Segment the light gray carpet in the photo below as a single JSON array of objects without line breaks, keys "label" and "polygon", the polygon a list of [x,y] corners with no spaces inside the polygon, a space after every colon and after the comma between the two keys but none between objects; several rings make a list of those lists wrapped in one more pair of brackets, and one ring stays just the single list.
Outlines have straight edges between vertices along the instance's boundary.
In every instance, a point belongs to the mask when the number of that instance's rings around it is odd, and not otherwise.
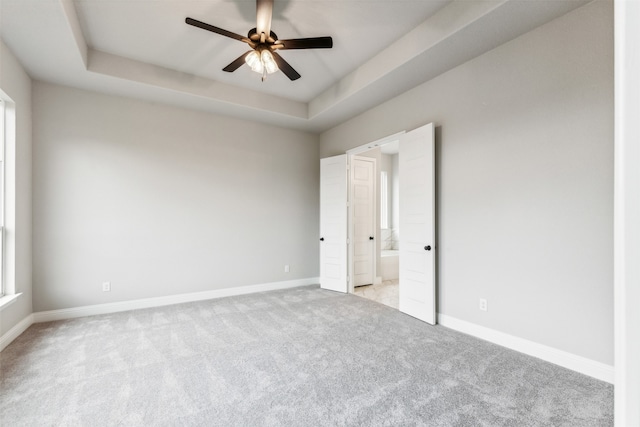
[{"label": "light gray carpet", "polygon": [[301,288],[33,325],[1,353],[0,426],[78,425],[87,426],[192,426],[256,426],[271,425],[304,426],[336,425],[341,426],[414,425],[437,426],[613,426],[613,386],[442,327],[432,327],[386,306],[355,296],[334,293],[314,287]]}]

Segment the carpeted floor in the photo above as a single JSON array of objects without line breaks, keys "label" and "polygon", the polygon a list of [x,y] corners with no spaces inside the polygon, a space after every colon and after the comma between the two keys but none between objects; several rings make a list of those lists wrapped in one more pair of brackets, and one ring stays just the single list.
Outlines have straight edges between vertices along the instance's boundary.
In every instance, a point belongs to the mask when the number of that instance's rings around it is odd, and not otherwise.
[{"label": "carpeted floor", "polygon": [[0,354],[0,426],[149,426],[153,425],[176,426],[376,426],[380,425],[469,426],[613,426],[613,386],[442,327],[429,326],[386,306],[356,296],[333,293],[312,286],[286,290],[33,325]]}]

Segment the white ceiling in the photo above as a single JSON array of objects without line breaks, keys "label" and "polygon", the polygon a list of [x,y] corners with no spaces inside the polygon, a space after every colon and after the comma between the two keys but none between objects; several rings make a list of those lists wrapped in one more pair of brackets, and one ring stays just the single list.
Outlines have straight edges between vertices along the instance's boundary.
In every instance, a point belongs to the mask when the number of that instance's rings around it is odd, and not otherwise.
[{"label": "white ceiling", "polygon": [[265,82],[245,65],[232,74],[221,69],[247,50],[246,44],[185,24],[185,18],[190,17],[242,35],[255,26],[255,0],[0,0],[0,36],[25,67],[32,78],[86,89],[161,102],[316,132],[329,128],[567,12],[589,1],[585,0],[330,0],[275,0],[272,29],[282,39],[323,36],[333,36],[334,49],[282,51],[281,55],[303,76],[292,83],[281,73],[270,75]]}]

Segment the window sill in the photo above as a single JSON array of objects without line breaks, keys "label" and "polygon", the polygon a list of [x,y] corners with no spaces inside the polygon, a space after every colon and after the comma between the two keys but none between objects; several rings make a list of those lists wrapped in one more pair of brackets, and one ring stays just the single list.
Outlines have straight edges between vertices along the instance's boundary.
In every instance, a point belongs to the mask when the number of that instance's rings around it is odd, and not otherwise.
[{"label": "window sill", "polygon": [[22,294],[23,293],[17,293],[19,294],[7,295],[0,297],[0,311],[4,310],[7,307],[14,303]]}]

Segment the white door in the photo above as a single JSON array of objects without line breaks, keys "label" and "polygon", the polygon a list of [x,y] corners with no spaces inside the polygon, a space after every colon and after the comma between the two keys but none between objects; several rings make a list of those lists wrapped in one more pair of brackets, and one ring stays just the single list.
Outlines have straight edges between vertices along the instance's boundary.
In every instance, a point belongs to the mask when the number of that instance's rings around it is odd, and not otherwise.
[{"label": "white door", "polygon": [[374,239],[375,235],[375,224],[376,206],[375,192],[376,164],[374,158],[354,156],[351,159],[350,171],[351,205],[350,203],[352,228],[351,232],[353,268],[352,273],[354,286],[359,286],[373,284],[376,246]]},{"label": "white door", "polygon": [[347,277],[347,190],[347,154],[321,159],[320,172],[320,280],[321,288],[346,293],[348,288]]},{"label": "white door", "polygon": [[399,145],[399,165],[400,233],[399,286],[399,310],[405,313],[431,324],[436,324],[435,281],[435,162],[434,128],[432,123],[405,134],[401,137]]}]

